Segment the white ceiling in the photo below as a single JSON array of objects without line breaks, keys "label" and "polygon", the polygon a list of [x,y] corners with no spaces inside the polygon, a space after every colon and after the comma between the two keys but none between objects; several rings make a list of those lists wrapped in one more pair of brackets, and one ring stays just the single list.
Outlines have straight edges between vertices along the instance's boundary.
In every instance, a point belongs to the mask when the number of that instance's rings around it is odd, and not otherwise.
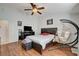
[{"label": "white ceiling", "polygon": [[[46,9],[41,12],[51,13],[79,13],[79,4],[77,3],[36,3],[36,5],[40,7],[40,6],[44,6],[45,8]],[[31,5],[28,3],[12,3],[6,4],[8,3],[4,4],[6,3],[2,4],[0,4],[0,5],[4,5],[9,6],[14,8],[18,8],[16,9],[24,11],[25,7],[26,9],[31,8]]]}]

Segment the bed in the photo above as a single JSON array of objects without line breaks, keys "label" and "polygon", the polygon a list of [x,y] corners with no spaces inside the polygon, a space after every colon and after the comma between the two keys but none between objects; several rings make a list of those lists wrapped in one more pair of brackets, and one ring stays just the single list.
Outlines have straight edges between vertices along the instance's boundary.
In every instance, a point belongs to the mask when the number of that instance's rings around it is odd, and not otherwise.
[{"label": "bed", "polygon": [[[41,54],[42,54],[42,53],[49,45],[53,44],[53,40],[56,34],[57,30],[57,28],[42,28],[41,31],[42,34],[43,32],[43,36],[41,33],[41,35],[37,35],[27,36],[25,40],[24,41],[25,43],[28,38],[29,40],[27,41],[32,41],[32,45],[33,49],[34,49]],[[50,33],[48,35],[45,33]]]}]

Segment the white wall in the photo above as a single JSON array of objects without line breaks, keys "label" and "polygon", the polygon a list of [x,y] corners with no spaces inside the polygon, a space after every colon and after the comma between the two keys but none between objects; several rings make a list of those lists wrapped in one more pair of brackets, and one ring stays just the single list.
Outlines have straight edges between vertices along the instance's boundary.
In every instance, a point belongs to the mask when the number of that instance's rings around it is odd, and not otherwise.
[{"label": "white wall", "polygon": [[[58,27],[60,30],[62,23],[60,21],[60,19],[68,19],[73,21],[77,24],[79,25],[79,14],[64,14],[66,13],[62,14],[55,14],[51,13],[53,14],[48,14],[41,17],[40,21],[41,21],[40,24],[41,22],[40,26],[41,28],[46,27]],[[47,20],[53,18],[53,24],[51,25],[47,25]],[[41,19],[42,19],[43,20],[41,20]]]},{"label": "white wall", "polygon": [[[18,41],[18,29],[21,28],[22,29],[24,25],[27,26],[32,26],[34,31],[35,31],[36,35],[38,31],[37,32],[38,25],[37,21],[38,22],[36,17],[34,16],[28,16],[23,12],[19,11],[16,9],[9,6],[10,7],[6,6],[0,6],[0,18],[8,21],[9,23],[9,44],[10,42],[14,42]],[[17,25],[17,21],[19,20],[23,21],[23,26],[22,27],[18,27]]]}]

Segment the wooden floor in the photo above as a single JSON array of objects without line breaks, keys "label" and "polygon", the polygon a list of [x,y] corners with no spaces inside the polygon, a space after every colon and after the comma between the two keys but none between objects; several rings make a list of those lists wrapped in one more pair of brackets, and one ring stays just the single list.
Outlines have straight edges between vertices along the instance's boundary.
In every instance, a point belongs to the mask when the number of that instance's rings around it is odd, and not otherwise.
[{"label": "wooden floor", "polygon": [[[38,52],[33,49],[32,49],[28,51],[23,50],[20,43],[16,42],[17,43],[12,43],[4,45],[3,44],[0,48],[0,55],[3,56],[41,56]],[[71,48],[65,48],[52,50],[49,51],[49,49],[56,47],[57,46],[53,46],[47,49],[43,52],[42,56],[74,56],[76,55],[72,53],[70,49]]]}]

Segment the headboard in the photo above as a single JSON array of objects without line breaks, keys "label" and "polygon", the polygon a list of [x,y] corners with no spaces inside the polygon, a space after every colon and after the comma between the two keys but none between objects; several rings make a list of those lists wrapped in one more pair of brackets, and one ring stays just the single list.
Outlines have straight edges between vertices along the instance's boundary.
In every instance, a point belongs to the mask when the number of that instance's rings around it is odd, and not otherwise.
[{"label": "headboard", "polygon": [[57,31],[57,28],[41,28],[41,33],[47,32],[46,33],[54,34],[55,35]]}]

